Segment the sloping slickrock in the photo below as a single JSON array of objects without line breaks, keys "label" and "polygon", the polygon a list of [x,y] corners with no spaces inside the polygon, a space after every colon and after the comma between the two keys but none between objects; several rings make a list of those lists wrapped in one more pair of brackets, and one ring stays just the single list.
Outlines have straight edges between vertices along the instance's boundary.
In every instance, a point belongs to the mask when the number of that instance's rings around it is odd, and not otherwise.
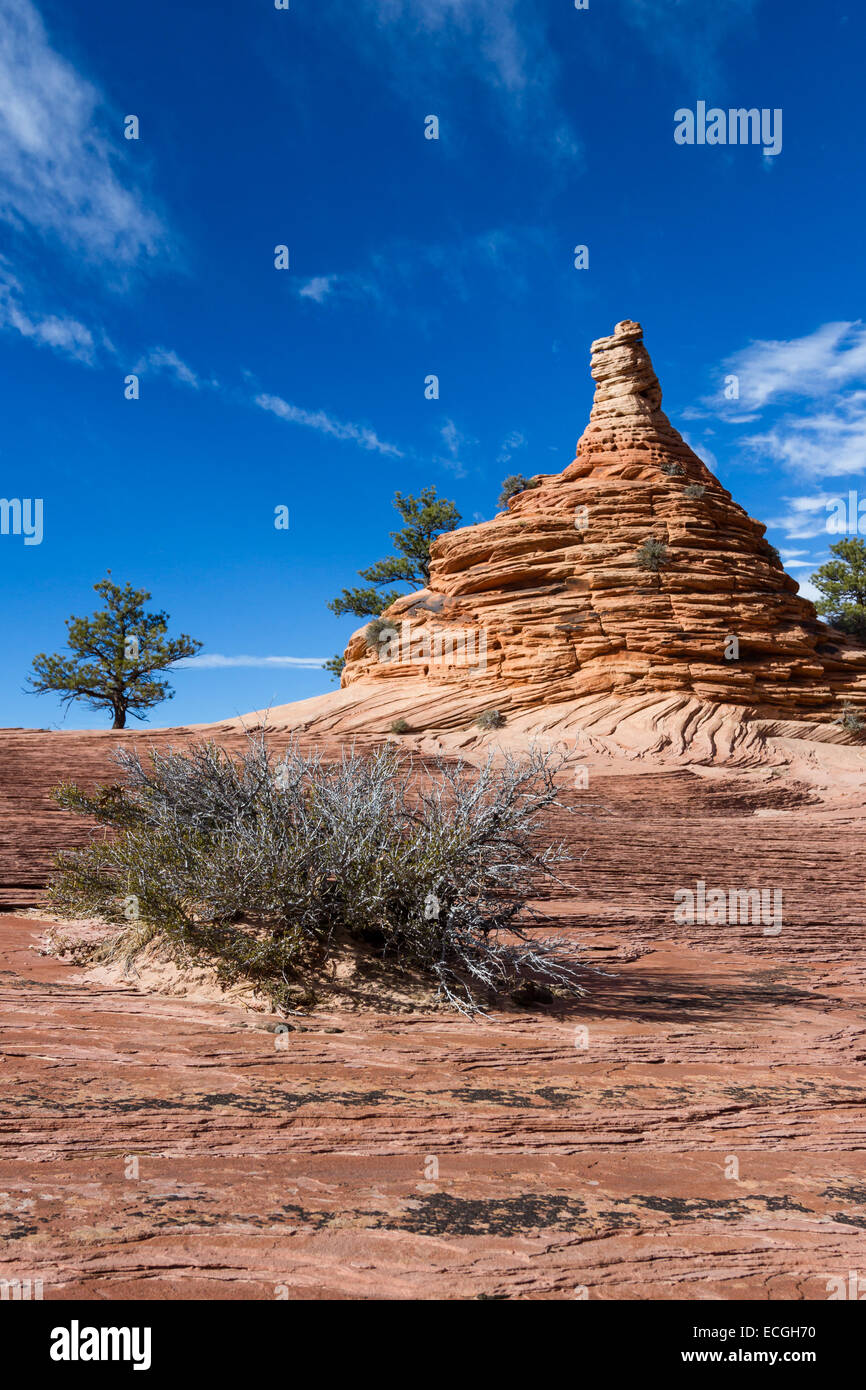
[{"label": "sloping slickrock", "polygon": [[[62,782],[76,781],[85,787],[122,781],[120,771],[111,760],[113,749],[138,747],[144,754],[150,746],[183,748],[200,733],[181,728],[170,730],[113,731],[109,730],[59,734],[44,730],[0,729],[0,907],[27,905],[41,898],[52,860],[57,851],[82,845],[82,819],[58,807],[51,796],[51,790]],[[235,749],[243,745],[243,735],[225,726],[210,726],[208,737],[217,737],[224,746]]]},{"label": "sloping slickrock", "polygon": [[[45,1298],[425,1298],[822,1299],[864,1266],[866,1240],[866,971],[861,912],[866,853],[862,789],[827,800],[788,773],[639,768],[592,776],[588,789],[570,791],[545,833],[567,838],[575,858],[539,905],[604,973],[588,976],[588,995],[563,1012],[501,1011],[476,1025],[453,1015],[331,1011],[296,1019],[278,1047],[272,1019],[225,1004],[147,992],[135,978],[99,983],[92,972],[39,953],[42,922],[0,915],[0,1280],[43,1279]],[[769,937],[754,920],[719,927],[674,921],[674,892],[704,879],[711,885],[783,889],[782,931]],[[39,787],[57,774],[105,781],[113,735],[8,734],[20,771],[40,765]],[[59,814],[40,826],[44,852],[53,836],[70,843],[72,830]],[[161,730],[154,741],[183,743],[190,732]],[[27,859],[28,873],[46,872],[39,857]],[[20,801],[21,844],[29,839]]]},{"label": "sloping slickrock", "polygon": [[[656,697],[667,694],[740,708],[749,717],[831,722],[844,702],[866,710],[866,650],[820,622],[764,538],[765,527],[744,511],[677,433],[661,409],[661,390],[637,323],[625,321],[592,345],[593,409],[573,462],[559,475],[541,475],[493,520],[443,535],[434,543],[429,589],[400,598],[383,616],[394,626],[370,647],[363,629],[353,634],[341,683],[361,700],[371,700],[376,687],[397,682],[423,682],[445,706],[445,712],[422,708],[407,684],[405,718],[427,727],[447,727],[491,704],[509,712],[532,711],[590,696]],[[647,540],[665,547],[659,569],[641,568],[638,558]]]},{"label": "sloping slickrock", "polygon": [[[37,922],[0,922],[0,995],[6,1032],[0,1105],[0,1279],[43,1279],[45,1298],[574,1298],[786,1298],[825,1299],[830,1281],[862,1268],[866,1236],[866,1131],[864,1115],[862,996],[792,975],[774,941],[760,969],[745,958],[695,956],[676,946],[619,966],[572,1019],[498,1015],[478,1025],[453,1017],[366,1015],[312,1017],[279,1048],[267,1022],[219,1005],[148,996],[134,985],[96,988],[77,968],[34,954]],[[588,1029],[587,1047],[575,1045],[576,1025]]]}]

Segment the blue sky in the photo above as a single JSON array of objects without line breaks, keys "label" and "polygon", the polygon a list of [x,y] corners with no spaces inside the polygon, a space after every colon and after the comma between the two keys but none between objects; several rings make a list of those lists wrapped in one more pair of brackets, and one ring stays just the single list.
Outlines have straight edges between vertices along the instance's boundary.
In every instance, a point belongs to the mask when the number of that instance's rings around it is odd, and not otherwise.
[{"label": "blue sky", "polygon": [[[801,583],[828,552],[827,501],[859,487],[866,433],[866,326],[861,322],[864,207],[862,68],[866,21],[859,6],[798,0],[592,0],[585,11],[564,0],[293,0],[287,12],[264,0],[152,0],[140,7],[95,0],[0,0],[0,496],[44,501],[42,544],[0,534],[3,641],[0,725],[99,727],[100,715],[22,692],[33,654],[63,648],[65,617],[94,610],[92,586],[105,572],[149,590],[174,627],[204,641],[201,663],[175,675],[176,699],[152,712],[153,725],[216,719],[333,689],[324,671],[270,662],[326,657],[342,648],[356,620],[334,618],[325,603],[388,549],[392,494],[435,483],[470,522],[492,516],[504,474],[559,470],[569,463],[590,410],[589,343],[626,317],[641,320],[672,420],[748,511],[765,521],[791,572]],[[783,147],[774,157],[751,145],[677,145],[674,111],[710,106],[782,109]],[[140,399],[123,399],[127,374],[140,376]],[[290,269],[274,269],[275,246],[289,246]],[[438,374],[441,398],[425,400],[424,379]],[[574,246],[589,247],[589,269],[574,269]],[[289,507],[289,531],[274,529],[274,508]],[[723,397],[728,374],[740,378],[739,400]],[[126,116],[139,117],[139,140],[124,139]],[[426,116],[439,117],[439,140],[424,139]]]}]

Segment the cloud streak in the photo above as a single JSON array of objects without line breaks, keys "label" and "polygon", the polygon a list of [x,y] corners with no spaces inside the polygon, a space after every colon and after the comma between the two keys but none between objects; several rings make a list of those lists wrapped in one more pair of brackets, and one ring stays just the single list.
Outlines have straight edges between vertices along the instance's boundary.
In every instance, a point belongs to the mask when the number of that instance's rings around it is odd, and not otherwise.
[{"label": "cloud streak", "polygon": [[648,51],[678,70],[691,86],[722,81],[723,67],[722,50],[731,41],[741,45],[750,26],[757,0],[728,0],[723,4],[707,4],[707,0],[668,0],[667,8],[661,0],[621,0],[621,9],[626,22],[638,31]]},{"label": "cloud streak", "polygon": [[[571,170],[582,155],[582,146],[558,97],[562,66],[548,35],[542,8],[524,0],[350,0],[328,6],[332,21],[339,25],[341,35],[348,34],[365,59],[402,96],[415,106],[419,90],[440,92],[453,111],[465,97],[468,81],[485,89],[491,98],[493,120],[506,123],[515,137],[531,141],[535,156],[552,167]],[[578,25],[583,17],[574,14]]]},{"label": "cloud streak", "polygon": [[811,334],[792,340],[758,340],[728,358],[723,365],[723,373],[737,375],[740,395],[736,402],[726,402],[720,392],[711,403],[724,410],[729,404],[738,415],[763,409],[770,403],[788,396],[822,397],[836,392],[854,382],[866,379],[866,325],[859,320],[827,323]]},{"label": "cloud streak", "polygon": [[[787,510],[782,514],[771,519],[767,523],[770,528],[783,530],[788,540],[809,540],[827,534],[828,505],[834,501],[834,494],[827,492],[782,498],[787,505]],[[788,555],[801,555],[804,551],[787,551]]]},{"label": "cloud streak", "polygon": [[[738,400],[726,400],[723,390],[703,402],[729,424],[742,424],[760,419],[763,412],[775,406],[782,413],[766,428],[741,439],[742,450],[759,462],[771,462],[792,475],[813,481],[861,474],[866,453],[866,325],[860,319],[826,323],[810,334],[787,340],[756,340],[726,359],[721,368],[725,377],[737,379]],[[802,519],[798,529],[788,531],[788,535],[803,536],[816,533],[802,530]],[[787,527],[797,522],[791,514],[778,523]],[[800,409],[790,408],[796,400]]]},{"label": "cloud streak", "polygon": [[312,299],[315,303],[322,303],[331,293],[338,278],[335,274],[323,275],[314,277],[301,286],[298,292],[300,297]]},{"label": "cloud streak", "polygon": [[157,254],[165,235],[159,217],[145,206],[142,197],[121,178],[122,142],[119,117],[113,138],[99,128],[104,102],[98,90],[53,49],[40,15],[30,0],[0,0],[0,218],[17,232],[59,244],[89,265],[125,268]]},{"label": "cloud streak", "polygon": [[205,384],[215,387],[219,384],[213,380],[204,384],[199,377],[179,356],[174,350],[160,346],[150,349],[139,361],[133,370],[139,374],[149,370],[171,377],[179,384],[198,390]]},{"label": "cloud streak", "polygon": [[328,658],[277,656],[266,656],[262,657],[249,655],[230,656],[213,653],[183,659],[175,663],[174,669],[219,669],[242,668],[289,668],[320,669]]},{"label": "cloud streak", "polygon": [[434,276],[439,290],[464,304],[478,299],[480,274],[495,277],[497,294],[516,300],[529,294],[530,288],[524,267],[551,253],[542,228],[532,226],[492,227],[460,240],[420,244],[396,239],[370,258],[361,269],[323,273],[305,282],[297,291],[298,295],[319,305],[335,306],[366,301],[393,313],[404,314],[407,293],[422,285],[427,289]]},{"label": "cloud streak", "polygon": [[297,424],[342,441],[352,441],[363,449],[394,457],[404,457],[403,452],[395,446],[384,442],[368,427],[349,422],[338,421],[322,410],[311,412],[291,404],[279,397],[260,393],[255,399],[255,405],[290,423]]},{"label": "cloud streak", "polygon": [[765,432],[751,436],[743,442],[746,448],[764,459],[768,458],[790,472],[809,479],[824,479],[862,474],[866,450],[866,391],[859,391],[834,403],[814,416],[786,417]]},{"label": "cloud streak", "polygon": [[[95,365],[97,354],[97,343],[91,330],[72,315],[44,312],[26,304],[23,286],[0,257],[0,328],[15,332],[39,346],[46,347],[87,365]],[[100,342],[107,344],[103,334]]]}]

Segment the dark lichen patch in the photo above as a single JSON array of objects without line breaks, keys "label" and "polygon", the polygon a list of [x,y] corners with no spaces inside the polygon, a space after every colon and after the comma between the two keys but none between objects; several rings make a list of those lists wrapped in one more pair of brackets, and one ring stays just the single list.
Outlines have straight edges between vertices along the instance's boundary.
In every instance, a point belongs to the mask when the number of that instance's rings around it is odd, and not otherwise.
[{"label": "dark lichen patch", "polygon": [[818,1084],[804,1080],[797,1082],[788,1082],[777,1087],[726,1087],[721,1094],[740,1103],[757,1105],[762,1104],[787,1104],[793,1098],[844,1103],[847,1098],[858,1101],[866,1099],[863,1088],[849,1085]]},{"label": "dark lichen patch", "polygon": [[768,1196],[756,1194],[745,1199],[735,1198],[720,1199],[714,1198],[686,1198],[651,1195],[635,1195],[626,1199],[617,1199],[615,1204],[635,1206],[685,1220],[694,1220],[708,1217],[724,1220],[733,1220],[756,1211],[756,1204],[763,1204],[764,1211],[791,1211],[814,1215],[812,1210],[795,1202],[788,1195],[772,1195]]},{"label": "dark lichen patch", "polygon": [[23,1239],[38,1233],[40,1229],[40,1224],[28,1225],[19,1223],[8,1227],[3,1233],[3,1240],[12,1240]]},{"label": "dark lichen patch", "polygon": [[211,1215],[203,1215],[196,1206],[188,1206],[186,1210],[168,1213],[152,1222],[153,1226],[160,1229],[182,1228],[191,1230],[218,1228],[224,1232],[231,1228],[266,1230],[287,1226],[318,1230],[335,1223],[336,1219],[333,1213],[308,1210],[293,1204],[287,1204],[277,1211],[262,1213],[254,1212]]},{"label": "dark lichen patch", "polygon": [[549,1230],[571,1233],[588,1230],[585,1203],[575,1198],[528,1194],[510,1198],[470,1199],[455,1197],[445,1193],[437,1193],[414,1199],[400,1212],[372,1223],[377,1228],[399,1230],[426,1235],[481,1236],[514,1236]]},{"label": "dark lichen patch", "polygon": [[628,1198],[616,1200],[618,1205],[631,1205],[683,1219],[697,1219],[709,1215],[720,1217],[724,1219],[733,1219],[746,1213],[749,1209],[745,1203],[736,1199],[686,1198],[636,1194]]},{"label": "dark lichen patch", "polygon": [[271,1225],[285,1222],[287,1218],[296,1226],[310,1227],[316,1230],[322,1229],[336,1222],[338,1218],[335,1214],[321,1211],[312,1211],[296,1205],[288,1204],[281,1209],[280,1214],[269,1219],[266,1224]]},{"label": "dark lichen patch", "polygon": [[524,1109],[532,1107],[534,1096],[544,1094],[540,1091],[529,1095],[507,1090],[465,1087],[452,1089],[442,1094],[466,1104],[487,1104],[512,1109]]},{"label": "dark lichen patch", "polygon": [[563,1108],[575,1104],[580,1097],[577,1092],[554,1086],[539,1087],[535,1094],[545,1100],[554,1108]]},{"label": "dark lichen patch", "polygon": [[42,1108],[56,1113],[76,1115],[103,1114],[107,1109],[114,1113],[147,1115],[152,1112],[209,1110],[226,1109],[236,1112],[271,1117],[312,1104],[324,1104],[340,1107],[366,1107],[392,1104],[397,1100],[403,1105],[412,1103],[412,1098],[381,1090],[358,1092],[292,1092],[273,1087],[255,1096],[246,1096],[236,1093],[207,1093],[200,1095],[188,1095],[180,1099],[168,1099],[157,1097],[139,1097],[132,1099],[116,1099],[107,1095],[99,1100],[80,1099],[67,1103],[55,1098],[34,1095],[30,1098]]},{"label": "dark lichen patch", "polygon": [[752,1200],[764,1202],[767,1211],[793,1211],[813,1215],[813,1210],[796,1202],[789,1195],[755,1196]]},{"label": "dark lichen patch", "polygon": [[847,1202],[860,1206],[866,1206],[866,1185],[855,1184],[844,1186],[838,1185],[825,1188],[820,1195],[830,1200]]},{"label": "dark lichen patch", "polygon": [[202,1096],[189,1103],[198,1108],[227,1108],[248,1113],[272,1116],[281,1111],[294,1111],[307,1105],[320,1104],[343,1107],[367,1107],[395,1103],[395,1094],[381,1090],[359,1092],[294,1092],[271,1089],[256,1098],[230,1093],[216,1093]]},{"label": "dark lichen patch", "polygon": [[605,1209],[594,1214],[593,1219],[596,1225],[606,1234],[612,1231],[629,1230],[635,1230],[640,1227],[641,1222],[637,1214],[609,1209]]},{"label": "dark lichen patch", "polygon": [[[858,1207],[866,1207],[866,1185],[855,1183],[845,1185],[838,1184],[825,1188],[820,1195],[828,1200],[846,1203]],[[833,1220],[862,1229],[866,1229],[866,1216],[839,1211],[831,1214]]]}]

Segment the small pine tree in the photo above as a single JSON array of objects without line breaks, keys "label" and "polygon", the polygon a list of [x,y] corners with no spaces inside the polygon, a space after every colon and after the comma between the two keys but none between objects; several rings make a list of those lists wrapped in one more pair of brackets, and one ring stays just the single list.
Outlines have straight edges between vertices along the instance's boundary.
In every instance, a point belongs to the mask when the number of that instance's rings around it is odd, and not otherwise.
[{"label": "small pine tree", "polygon": [[424,588],[429,583],[431,546],[436,536],[456,529],[462,518],[454,502],[438,497],[435,485],[422,490],[417,497],[396,492],[393,504],[406,524],[403,528],[389,534],[399,555],[390,556],[357,573],[371,586],[367,588],[346,589],[327,606],[338,616],[352,614],[361,618],[379,615],[401,595],[402,590],[385,587],[397,583]]},{"label": "small pine tree", "polygon": [[334,656],[323,663],[323,669],[331,673],[332,680],[340,681],[342,671],[346,663],[345,657],[340,654],[335,654]]},{"label": "small pine tree", "polygon": [[860,538],[845,538],[830,546],[830,551],[837,558],[821,566],[811,577],[811,581],[823,596],[815,605],[817,612],[826,618],[831,625],[866,643],[866,542]]},{"label": "small pine tree", "polygon": [[88,618],[70,617],[67,621],[69,655],[39,653],[33,660],[33,671],[28,677],[29,694],[59,693],[65,706],[80,699],[91,709],[111,711],[114,729],[124,729],[128,715],[140,720],[146,717],[144,712],[174,695],[167,681],[157,678],[155,673],[167,671],[177,660],[193,656],[203,645],[185,634],[166,640],[168,616],[165,612],[147,613],[143,606],[152,597],[148,591],[132,589],[129,583],[122,589],[112,581],[109,575],[92,587],[106,602],[105,608]]}]

